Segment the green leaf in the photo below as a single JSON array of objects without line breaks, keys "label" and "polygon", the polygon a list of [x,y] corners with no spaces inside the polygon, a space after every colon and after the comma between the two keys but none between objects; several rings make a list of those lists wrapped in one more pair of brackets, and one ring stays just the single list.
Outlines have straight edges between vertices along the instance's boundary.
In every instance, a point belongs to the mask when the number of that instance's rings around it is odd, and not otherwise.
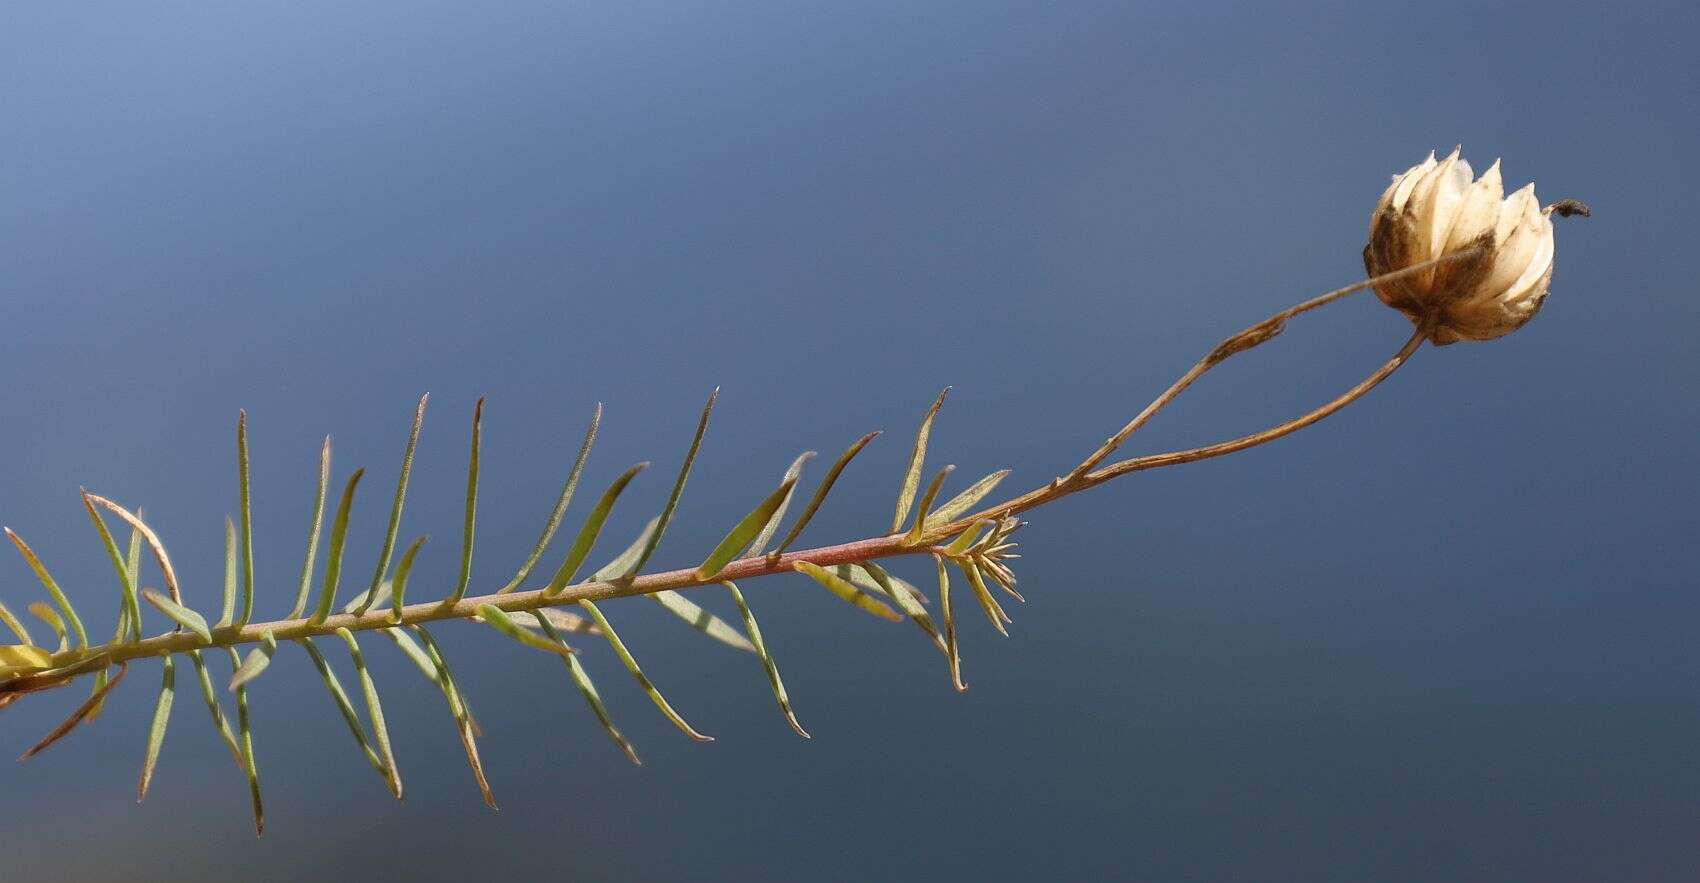
[{"label": "green leaf", "polygon": [[638,561],[647,545],[657,532],[660,517],[658,516],[648,521],[633,543],[607,564],[592,574],[591,580],[598,582],[613,582],[624,578],[631,573],[634,563]]},{"label": "green leaf", "polygon": [[163,679],[149,731],[142,768],[138,784],[138,802],[145,799],[150,786],[169,721],[169,717],[174,698],[175,664],[173,657],[166,655],[163,659]]},{"label": "green leaf", "polygon": [[798,561],[793,564],[793,569],[812,578],[842,600],[863,611],[884,619],[895,622],[902,622],[902,616],[871,596],[863,592],[846,580],[810,562]]},{"label": "green leaf", "polygon": [[[119,579],[123,613],[129,617],[138,640],[140,636],[140,615],[134,582],[111,534],[95,506],[89,499],[86,491],[81,491],[81,498],[86,511],[98,534]],[[135,549],[135,554],[139,555],[140,536],[132,529],[131,544]],[[125,634],[122,628],[114,640],[123,640]]]},{"label": "green leaf", "polygon": [[737,629],[702,608],[677,591],[663,590],[647,595],[653,600],[693,628],[718,641],[739,650],[754,652],[755,648]]},{"label": "green leaf", "polygon": [[593,602],[587,600],[579,602],[590,614],[616,654],[640,686],[664,716],[691,739],[701,742],[713,741],[712,737],[701,734],[689,725],[668,702],[641,669],[634,658],[600,610]]},{"label": "green leaf", "polygon": [[321,446],[315,501],[303,568],[299,581],[296,601],[289,615],[290,619],[298,618],[305,610],[309,596],[312,576],[321,532],[326,498],[330,476],[331,460],[331,441],[328,435]]},{"label": "green leaf", "polygon": [[416,558],[421,548],[428,540],[428,536],[420,536],[414,540],[404,552],[398,564],[394,580],[391,584],[393,605],[391,619],[399,623],[403,616],[405,590]]},{"label": "green leaf", "polygon": [[739,589],[731,581],[725,581],[721,584],[727,588],[742,615],[750,642],[763,666],[776,700],[788,723],[797,734],[806,739],[811,738],[810,734],[801,726],[795,714],[777,666],[765,644],[758,623]]},{"label": "green leaf", "polygon": [[777,547],[769,554],[771,558],[777,558],[797,539],[821,506],[840,475],[854,457],[881,433],[876,431],[867,434],[854,443],[834,462],[801,515]]},{"label": "green leaf", "polygon": [[967,578],[974,595],[994,628],[1003,636],[1008,637],[1008,632],[1004,624],[1012,621],[995,598],[988,590],[978,568],[973,562],[956,562]]},{"label": "green leaf", "polygon": [[895,534],[902,529],[918,490],[931,430],[935,419],[951,388],[946,386],[939,394],[924,416],[917,433],[911,456],[898,497],[891,532]]},{"label": "green leaf", "polygon": [[463,528],[463,546],[456,588],[444,603],[451,605],[459,602],[465,595],[470,579],[475,537],[480,452],[482,433],[482,413],[485,399],[481,396],[476,402],[472,429]]},{"label": "green leaf", "polygon": [[621,580],[638,574],[655,552],[675,512],[695,459],[700,449],[719,391],[717,387],[707,400],[702,412],[692,441],[682,465],[675,484],[663,509],[657,520],[656,526],[636,560],[627,571],[620,575]]},{"label": "green leaf", "polygon": [[223,628],[230,625],[235,614],[237,574],[237,556],[235,527],[231,518],[226,516],[224,522],[225,526],[223,600],[221,617],[215,625],[216,628]]},{"label": "green leaf", "polygon": [[965,514],[975,505],[987,496],[1010,474],[1012,470],[1005,469],[987,475],[933,511],[925,520],[925,528],[930,528],[947,523]]},{"label": "green leaf", "polygon": [[975,544],[988,526],[992,526],[996,523],[989,521],[981,521],[975,523],[956,537],[954,541],[945,548],[945,553],[949,556],[954,557],[962,555]]},{"label": "green leaf", "polygon": [[385,718],[377,690],[367,667],[357,640],[347,628],[339,628],[336,633],[344,642],[348,649],[360,683],[383,767],[394,796],[399,800],[403,797],[402,786],[394,756]]},{"label": "green leaf", "polygon": [[277,643],[272,631],[264,632],[259,646],[251,650],[232,675],[227,688],[234,691],[258,677],[269,665],[277,650]]},{"label": "green leaf", "polygon": [[[132,589],[139,587],[140,562],[143,539],[141,532],[132,527],[128,539],[125,560],[125,574]],[[134,595],[127,600],[131,608],[133,635],[136,641],[142,640],[142,621],[138,598]],[[138,507],[137,514],[141,515],[142,510]]]},{"label": "green leaf", "polygon": [[554,575],[545,591],[545,595],[554,596],[569,585],[594,545],[616,501],[637,474],[648,466],[647,461],[631,467],[617,479],[605,492],[582,527],[562,564]]},{"label": "green leaf", "polygon": [[14,613],[2,603],[0,603],[0,620],[23,644],[30,645],[34,644],[33,640],[22,621],[18,619]]},{"label": "green leaf", "polygon": [[730,531],[697,569],[696,574],[699,579],[710,579],[739,555],[766,527],[780,507],[790,496],[797,480],[796,476],[791,476],[765,498]]},{"label": "green leaf", "polygon": [[783,519],[795,492],[796,484],[800,477],[805,464],[816,456],[815,451],[805,451],[794,460],[782,477],[782,484],[791,483],[791,490],[785,494],[777,507],[754,540],[748,546],[746,555],[753,557],[760,555],[771,541]]},{"label": "green leaf", "polygon": [[5,528],[4,532],[16,547],[26,562],[52,598],[75,635],[81,647],[89,647],[87,634],[80,619],[68,599],[32,549],[14,532],[9,528]]},{"label": "green leaf", "polygon": [[950,592],[950,584],[947,567],[943,558],[935,554],[933,557],[936,563],[939,588],[941,618],[943,622],[944,635],[948,650],[947,654],[951,680],[957,692],[966,691],[967,687],[962,680],[959,648]]},{"label": "green leaf", "polygon": [[925,520],[932,505],[945,480],[955,469],[955,465],[947,465],[940,470],[929,484],[920,501],[913,526],[903,541],[903,545],[918,545],[922,540]]},{"label": "green leaf", "polygon": [[[256,835],[264,834],[264,817],[263,802],[254,751],[246,687],[235,687],[240,753],[240,762],[249,785]],[[241,660],[235,649],[226,647],[234,673],[240,666]]]},{"label": "green leaf", "polygon": [[840,577],[848,581],[858,588],[879,596],[887,596],[887,586],[894,586],[898,591],[906,592],[913,602],[924,605],[930,603],[930,599],[912,584],[895,575],[885,572],[885,585],[876,580],[858,566],[840,565],[830,570]]},{"label": "green leaf", "polygon": [[500,633],[529,648],[557,654],[569,654],[574,652],[562,642],[549,641],[522,627],[508,617],[506,613],[493,605],[485,604],[478,608],[479,619]]},{"label": "green leaf", "polygon": [[343,687],[321,652],[309,639],[302,638],[295,641],[308,653],[325,684],[329,694],[367,760],[399,799],[399,784],[392,777],[384,762],[373,749],[367,738],[364,728]]},{"label": "green leaf", "polygon": [[203,616],[197,612],[187,608],[151,589],[145,589],[142,594],[144,599],[179,625],[195,634],[206,643],[211,643],[212,639],[211,633]]},{"label": "green leaf", "polygon": [[[608,736],[626,755],[633,764],[641,765],[641,761],[631,744],[615,725],[597,689],[575,655],[564,655],[564,661],[574,682]],[[564,644],[551,621],[541,610],[533,610],[532,614],[538,625],[552,640]]]},{"label": "green leaf", "polygon": [[49,626],[59,641],[56,652],[62,653],[69,649],[68,636],[65,624],[59,615],[50,605],[40,601],[29,604],[28,611]]},{"label": "green leaf", "polygon": [[911,619],[933,642],[939,651],[947,653],[948,648],[926,609],[916,600],[910,589],[895,585],[893,577],[877,564],[872,562],[863,562],[858,566],[866,575],[877,583],[885,594],[893,599],[901,611]]},{"label": "green leaf", "polygon": [[[398,534],[415,453],[428,399],[428,394],[421,397],[417,406],[406,447],[386,533],[369,591],[373,591],[386,577]],[[365,613],[367,608],[363,607],[356,610],[357,615]],[[333,548],[335,545],[335,537],[333,533]]]},{"label": "green leaf", "polygon": [[346,484],[333,522],[323,586],[315,613],[310,619],[310,624],[317,625],[323,623],[330,613],[339,584],[348,523],[356,489],[364,473],[364,468],[355,470]]},{"label": "green leaf", "polygon": [[475,738],[475,727],[468,707],[438,646],[427,630],[422,626],[415,625],[409,628],[423,641],[424,651],[436,672],[435,681],[443,693],[456,723],[470,767],[486,804],[495,810],[496,804],[483,769]]},{"label": "green leaf", "polygon": [[239,513],[241,533],[242,582],[242,601],[241,614],[234,624],[239,628],[246,625],[252,618],[254,598],[254,572],[251,505],[250,462],[248,443],[246,411],[240,411],[237,436],[238,446],[239,484]]},{"label": "green leaf", "polygon": [[219,702],[204,659],[198,650],[192,650],[186,652],[195,668],[203,699],[215,727],[226,747],[231,753],[239,768],[245,768],[245,762],[240,745],[230,727]]},{"label": "green leaf", "polygon": [[602,404],[597,403],[577,457],[539,538],[535,546],[513,578],[496,593],[505,594],[517,590],[531,574],[552,540],[576,491],[582,472],[597,435],[603,411]]}]

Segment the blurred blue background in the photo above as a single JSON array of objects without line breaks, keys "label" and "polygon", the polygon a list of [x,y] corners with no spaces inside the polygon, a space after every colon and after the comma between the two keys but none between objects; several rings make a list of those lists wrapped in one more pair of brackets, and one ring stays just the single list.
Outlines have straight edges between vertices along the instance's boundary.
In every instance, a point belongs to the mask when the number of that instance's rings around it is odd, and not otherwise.
[{"label": "blurred blue background", "polygon": [[[9,3],[0,13],[0,518],[34,543],[99,631],[110,631],[114,581],[74,494],[79,485],[146,508],[170,545],[193,603],[217,607],[221,517],[235,505],[232,427],[239,406],[251,413],[261,617],[286,613],[300,563],[318,440],[334,432],[337,478],[369,466],[348,560],[352,583],[370,573],[414,397],[433,394],[403,531],[435,535],[414,577],[416,598],[444,591],[454,577],[468,420],[475,397],[489,394],[476,585],[499,586],[531,546],[596,401],[608,415],[572,519],[630,461],[655,459],[611,523],[603,560],[660,507],[705,394],[726,389],[678,519],[655,564],[693,565],[802,448],[832,456],[867,429],[884,428],[806,535],[821,544],[883,531],[917,417],[941,385],[954,384],[933,448],[968,478],[1008,465],[1020,490],[1064,470],[1223,336],[1305,296],[1357,279],[1368,214],[1390,174],[1459,141],[1478,168],[1503,155],[1507,184],[1592,202],[1595,219],[1561,224],[1553,295],[1535,323],[1504,341],[1429,350],[1364,402],[1296,438],[1224,460],[1142,475],[1034,513],[1011,640],[965,617],[966,695],[914,630],[859,616],[799,577],[747,584],[812,743],[785,727],[755,659],[712,645],[641,600],[609,605],[657,684],[716,743],[691,745],[658,716],[603,646],[586,644],[586,662],[647,764],[634,769],[609,745],[557,664],[467,624],[437,629],[480,714],[499,814],[481,806],[441,699],[386,642],[370,643],[409,795],[398,806],[360,758],[303,654],[289,647],[251,692],[271,829],[255,842],[244,790],[192,689],[180,694],[153,795],[138,808],[133,788],[159,667],[139,665],[100,722],[5,776],[0,872],[7,880],[464,879],[1676,880],[1700,879],[1700,603],[1695,583],[1700,298],[1693,265],[1698,15],[1691,3],[1182,4]],[[1334,396],[1406,338],[1404,319],[1361,295],[1215,373],[1131,444],[1140,453],[1204,443],[1266,426]],[[64,690],[0,715],[0,752],[21,753],[80,699]],[[0,590],[16,610],[42,592],[9,552]]]}]

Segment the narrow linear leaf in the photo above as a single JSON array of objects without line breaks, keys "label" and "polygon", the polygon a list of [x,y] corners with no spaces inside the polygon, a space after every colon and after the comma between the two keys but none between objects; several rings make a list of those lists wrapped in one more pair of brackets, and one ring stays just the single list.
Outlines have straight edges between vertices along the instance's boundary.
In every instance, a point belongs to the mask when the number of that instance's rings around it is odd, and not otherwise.
[{"label": "narrow linear leaf", "polygon": [[[633,746],[615,725],[597,689],[575,655],[565,655],[564,660],[571,677],[607,735],[625,754],[634,765],[642,764]],[[559,634],[555,631],[550,617],[544,615],[544,610],[531,611],[538,625],[551,639],[564,644]]]},{"label": "narrow linear leaf", "polygon": [[952,557],[960,556],[975,544],[988,527],[994,526],[994,522],[988,521],[981,521],[976,523],[955,538],[945,549],[945,554]]},{"label": "narrow linear leaf", "polygon": [[336,633],[344,642],[348,650],[362,690],[374,736],[389,784],[396,799],[402,799],[403,790],[378,692],[368,669],[356,637],[347,628],[339,628]]},{"label": "narrow linear leaf", "polygon": [[428,655],[412,637],[409,633],[399,628],[386,628],[378,631],[392,641],[403,654],[418,667],[424,677],[440,689],[438,670]]},{"label": "narrow linear leaf", "polygon": [[565,633],[586,634],[600,636],[601,632],[590,619],[565,611],[553,608],[544,608],[530,612],[534,615],[540,615],[546,618],[555,629]]},{"label": "narrow linear leaf", "polygon": [[713,738],[700,733],[690,726],[672,707],[641,669],[634,658],[600,610],[593,602],[587,600],[579,602],[590,614],[616,654],[640,686],[666,718],[690,738],[699,742],[711,742]]},{"label": "narrow linear leaf", "polygon": [[813,738],[800,724],[795,714],[777,666],[765,644],[757,621],[738,587],[730,581],[725,581],[721,584],[728,589],[743,618],[749,639],[765,671],[776,700],[788,723],[797,734],[806,739]]},{"label": "narrow linear leaf", "polygon": [[387,787],[399,798],[399,785],[392,778],[383,761],[373,749],[367,738],[364,727],[338,678],[316,646],[308,639],[303,638],[295,641],[308,653],[325,684],[327,690],[366,759],[385,782]]},{"label": "narrow linear leaf", "polygon": [[620,578],[629,578],[638,574],[655,552],[675,512],[706,431],[719,391],[718,386],[710,395],[702,411],[693,439],[682,464],[674,486],[664,507],[657,520],[657,525],[634,563]]},{"label": "narrow linear leaf", "polygon": [[699,579],[710,579],[747,548],[766,527],[793,491],[797,478],[793,476],[788,478],[775,490],[768,495],[730,531],[697,569],[696,574]]},{"label": "narrow linear leaf", "polygon": [[348,523],[357,487],[364,473],[363,467],[353,473],[345,486],[333,523],[323,585],[316,610],[310,621],[314,626],[323,623],[330,613],[339,584]]},{"label": "narrow linear leaf", "polygon": [[945,387],[926,412],[920,425],[900,490],[891,529],[894,534],[902,530],[918,490],[931,430],[936,417],[951,388]]},{"label": "narrow linear leaf", "polygon": [[[86,491],[81,491],[81,499],[85,509],[98,534],[119,579],[121,593],[122,613],[134,625],[136,638],[140,637],[140,614],[134,581],[118,548],[102,517],[89,498]],[[132,529],[131,544],[135,549],[134,554],[139,556],[140,536]],[[115,641],[125,639],[125,630],[121,627]]]},{"label": "narrow linear leaf", "polygon": [[150,787],[162,744],[167,730],[175,691],[175,662],[173,656],[164,656],[163,661],[163,677],[147,739],[143,764],[138,784],[138,802],[144,800]]},{"label": "narrow linear leaf", "polygon": [[[249,785],[256,836],[262,835],[264,830],[264,814],[263,801],[255,757],[246,687],[237,687],[235,691],[237,708],[237,731],[241,757],[240,762]],[[233,672],[240,667],[241,660],[235,648],[227,648]]]},{"label": "narrow linear leaf", "polygon": [[[413,462],[429,395],[422,396],[416,409],[399,475],[387,529],[369,591],[374,591],[387,574],[398,533]],[[365,614],[366,608],[357,609],[357,614]]]},{"label": "narrow linear leaf", "polygon": [[15,614],[0,601],[0,624],[4,624],[23,644],[31,645],[35,643],[26,628],[23,622],[17,618]]},{"label": "narrow linear leaf", "polygon": [[28,611],[37,618],[49,626],[59,641],[56,652],[63,653],[69,648],[68,634],[63,620],[55,609],[44,602],[37,601],[28,605]]},{"label": "narrow linear leaf", "polygon": [[602,403],[597,403],[583,442],[569,474],[536,544],[515,575],[497,594],[505,594],[516,590],[528,579],[548,547],[560,525],[572,499],[598,432],[603,410]]},{"label": "narrow linear leaf", "polygon": [[958,565],[967,578],[974,595],[994,628],[1003,636],[1008,637],[1008,632],[1004,624],[1012,621],[993,595],[988,590],[977,566],[971,562],[965,563],[959,561]]},{"label": "narrow linear leaf", "polygon": [[617,479],[604,493],[582,527],[562,564],[555,573],[545,591],[546,595],[555,595],[569,585],[593,547],[616,501],[633,479],[650,464],[643,462],[631,467]]},{"label": "narrow linear leaf", "polygon": [[702,608],[677,591],[665,590],[648,594],[651,599],[698,631],[722,643],[739,650],[754,652],[756,648],[733,626]]},{"label": "narrow linear leaf", "polygon": [[116,675],[92,695],[71,714],[68,718],[19,758],[20,761],[30,759],[68,734],[86,720],[90,720],[107,695],[123,680],[127,673],[127,663],[120,663]]},{"label": "narrow linear leaf", "polygon": [[661,517],[657,516],[648,521],[633,543],[608,563],[591,575],[591,580],[599,582],[611,582],[620,580],[630,573],[634,564],[640,557],[643,551],[657,531]]},{"label": "narrow linear leaf", "polygon": [[277,641],[270,630],[263,633],[260,645],[250,651],[233,673],[228,685],[228,689],[235,691],[258,677],[269,665],[277,650]]},{"label": "narrow linear leaf", "polygon": [[254,572],[251,505],[250,462],[247,429],[247,416],[244,410],[239,413],[237,440],[238,445],[239,497],[239,513],[241,537],[242,583],[242,601],[241,612],[234,624],[239,628],[246,625],[252,618],[254,598]]},{"label": "narrow linear leaf", "polygon": [[804,466],[817,455],[815,451],[805,451],[795,459],[782,476],[782,484],[790,483],[791,489],[784,495],[779,504],[747,549],[746,553],[750,558],[762,554],[776,533],[795,494],[796,485],[801,476]]},{"label": "narrow linear leaf", "polygon": [[79,646],[85,647],[89,646],[87,635],[82,623],[75,610],[54,579],[27,543],[8,527],[3,530],[47,591],[77,638]]},{"label": "narrow linear leaf", "polygon": [[215,625],[216,628],[224,628],[232,623],[235,612],[237,576],[237,544],[235,527],[231,518],[227,515],[224,520],[225,531],[224,536],[224,573],[221,617]]},{"label": "narrow linear leaf", "polygon": [[955,465],[947,465],[938,472],[929,484],[918,505],[913,526],[903,541],[903,545],[915,545],[921,542],[924,530],[924,524],[930,509],[945,480],[955,469]]},{"label": "narrow linear leaf", "polygon": [[445,602],[451,605],[460,601],[465,595],[470,579],[474,547],[482,429],[482,415],[485,399],[481,396],[476,403],[472,426],[463,528],[463,546],[456,588]]},{"label": "narrow linear leaf", "polygon": [[830,468],[802,513],[780,543],[768,556],[772,559],[777,559],[799,536],[823,503],[841,474],[852,459],[882,433],[875,431],[865,435],[843,452]]},{"label": "narrow linear leaf", "polygon": [[203,642],[211,644],[212,639],[211,633],[203,616],[197,612],[181,605],[169,598],[151,589],[144,589],[142,595],[146,601],[179,625],[197,635]]},{"label": "narrow linear leaf", "polygon": [[214,726],[239,768],[245,768],[245,762],[240,745],[224,714],[204,659],[199,650],[192,650],[186,652],[195,669],[202,696]]},{"label": "narrow linear leaf", "polygon": [[1004,469],[987,475],[933,511],[925,520],[925,526],[929,528],[948,523],[965,514],[975,505],[987,496],[1010,474],[1012,470]]},{"label": "narrow linear leaf", "polygon": [[438,646],[427,630],[422,626],[415,625],[410,628],[422,640],[424,650],[436,671],[436,682],[444,694],[456,723],[471,769],[484,800],[489,807],[496,809],[496,803],[486,778],[476,744],[475,729],[469,709]]},{"label": "narrow linear leaf", "polygon": [[930,599],[912,584],[895,575],[885,572],[885,584],[875,580],[859,566],[840,565],[830,570],[850,582],[858,588],[879,596],[887,596],[887,586],[894,587],[899,591],[904,592],[916,603],[925,605],[930,603]]},{"label": "narrow linear leaf", "polygon": [[478,608],[480,620],[502,634],[527,647],[545,652],[559,654],[569,654],[573,652],[564,642],[547,640],[524,628],[509,618],[505,612],[493,605],[485,604]]},{"label": "narrow linear leaf", "polygon": [[962,681],[960,655],[956,626],[950,594],[950,582],[945,561],[941,556],[934,555],[938,576],[941,618],[943,622],[944,635],[948,649],[949,670],[952,683],[957,691],[962,692],[967,690],[967,685]]},{"label": "narrow linear leaf", "polygon": [[405,589],[416,558],[423,545],[428,541],[428,536],[420,536],[414,540],[404,552],[398,564],[395,576],[391,586],[392,613],[391,620],[399,623],[403,617]]},{"label": "narrow linear leaf", "polygon": [[305,610],[310,592],[312,577],[322,526],[326,498],[330,476],[331,458],[331,440],[328,435],[321,446],[315,501],[302,573],[299,581],[296,601],[289,615],[290,619],[299,618]]},{"label": "narrow linear leaf", "polygon": [[[141,536],[153,555],[161,571],[161,575],[171,599],[178,604],[182,604],[182,596],[174,568],[164,547],[156,533],[142,521],[138,514],[134,514],[108,499],[89,493],[89,499],[94,503],[107,509],[130,525]],[[132,571],[132,583],[137,581],[136,575]]]},{"label": "narrow linear leaf", "polygon": [[942,653],[949,653],[946,643],[934,624],[928,611],[919,604],[909,590],[894,584],[894,578],[875,562],[863,562],[858,566],[865,574],[881,586],[883,592],[893,600],[901,611],[907,616],[930,638],[937,649]]},{"label": "narrow linear leaf", "polygon": [[810,562],[798,561],[793,565],[793,569],[812,578],[842,600],[863,611],[889,621],[901,622],[903,617],[881,602],[857,588],[848,581]]},{"label": "narrow linear leaf", "polygon": [[[134,589],[140,586],[140,566],[143,538],[140,532],[132,526],[128,540],[124,566],[129,585]],[[142,621],[138,597],[132,597],[128,600],[132,609],[134,638],[139,641],[142,633]],[[139,517],[142,510],[138,508],[137,512]]]}]

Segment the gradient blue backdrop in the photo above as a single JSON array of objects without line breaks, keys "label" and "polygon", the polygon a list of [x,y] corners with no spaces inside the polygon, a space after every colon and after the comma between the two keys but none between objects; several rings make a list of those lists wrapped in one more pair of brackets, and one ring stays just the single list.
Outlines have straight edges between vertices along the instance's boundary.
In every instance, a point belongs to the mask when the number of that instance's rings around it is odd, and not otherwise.
[{"label": "gradient blue backdrop", "polygon": [[[589,488],[638,459],[656,460],[609,528],[622,541],[659,507],[704,395],[722,383],[722,404],[659,566],[691,565],[802,448],[833,454],[866,429],[885,428],[808,534],[829,543],[883,529],[913,423],[940,385],[956,384],[933,445],[967,477],[1008,465],[1025,487],[1063,470],[1223,335],[1307,295],[1357,278],[1368,212],[1390,173],[1460,141],[1479,167],[1503,155],[1508,184],[1592,202],[1596,218],[1561,225],[1552,298],[1538,321],[1504,342],[1430,350],[1362,404],[1296,438],[1222,461],[1142,475],[1035,514],[1011,640],[965,618],[967,695],[950,692],[940,660],[912,631],[856,615],[799,578],[748,585],[812,743],[783,725],[755,660],[707,643],[641,600],[610,606],[659,685],[717,743],[687,744],[596,645],[586,659],[647,764],[633,769],[609,746],[556,664],[469,625],[439,629],[489,733],[483,745],[501,813],[480,804],[438,695],[382,641],[371,646],[409,792],[397,806],[358,755],[302,654],[288,649],[252,692],[271,830],[254,842],[243,788],[192,690],[181,694],[152,797],[138,808],[133,788],[158,666],[141,665],[97,725],[3,776],[0,873],[6,880],[178,879],[500,879],[1690,880],[1700,878],[1700,604],[1695,585],[1698,295],[1694,262],[1697,13],[1692,3],[1182,3],[10,3],[0,10],[0,517],[33,541],[101,631],[110,630],[113,580],[74,495],[78,484],[146,507],[169,542],[193,602],[216,606],[221,517],[234,506],[232,424],[239,406],[252,415],[261,615],[286,612],[302,550],[317,440],[335,432],[337,473],[370,466],[348,565],[354,583],[369,573],[414,396],[433,393],[404,530],[433,533],[415,591],[440,593],[453,576],[468,416],[475,396],[489,394],[477,583],[504,581],[535,537],[595,401],[608,405]],[[1218,372],[1136,439],[1139,452],[1207,442],[1287,418],[1350,385],[1404,340],[1405,320],[1361,297]],[[58,693],[0,716],[0,753],[25,749],[75,702]],[[21,561],[5,562],[0,587],[15,608],[41,596]]]}]

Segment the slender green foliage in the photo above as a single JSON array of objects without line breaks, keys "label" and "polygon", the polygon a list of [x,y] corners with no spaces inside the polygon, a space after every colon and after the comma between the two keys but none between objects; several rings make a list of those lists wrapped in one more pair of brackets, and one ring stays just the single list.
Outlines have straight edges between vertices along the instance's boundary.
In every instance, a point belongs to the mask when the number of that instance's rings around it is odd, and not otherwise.
[{"label": "slender green foliage", "polygon": [[466,593],[470,580],[474,548],[482,433],[482,416],[485,399],[481,396],[475,405],[472,429],[463,523],[463,542],[459,574],[455,588],[445,603],[457,603]]},{"label": "slender green foliage", "polygon": [[238,628],[245,625],[252,619],[254,599],[254,564],[251,507],[250,463],[247,427],[247,415],[244,409],[239,414],[237,437],[238,447],[238,465],[239,513],[241,536],[242,582],[242,599],[241,612],[235,623]]},{"label": "slender green foliage", "polygon": [[[368,592],[374,593],[387,574],[396,542],[404,506],[414,458],[429,397],[428,393],[421,397],[416,409],[405,450],[385,536]],[[476,486],[476,469],[474,469],[473,490]],[[364,613],[366,608],[362,607],[356,612]],[[333,535],[333,548],[336,543]]]},{"label": "slender green foliage", "polygon": [[901,530],[906,520],[918,490],[933,423],[951,389],[946,386],[940,393],[924,415],[916,436],[911,455],[900,489],[891,529],[894,534]]},{"label": "slender green foliage", "polygon": [[602,403],[597,403],[583,441],[573,465],[537,542],[513,578],[496,593],[501,594],[509,593],[517,589],[527,580],[546,551],[561,523],[574,495],[599,429],[603,410]]},{"label": "slender green foliage", "polygon": [[313,512],[306,550],[295,603],[289,615],[290,619],[299,618],[304,611],[309,597],[313,572],[321,533],[325,503],[330,478],[331,458],[331,439],[327,435],[321,447]]},{"label": "slender green foliage", "polygon": [[[323,623],[331,611],[339,585],[348,524],[357,487],[364,474],[364,469],[356,469],[345,486],[333,523],[323,585],[316,611],[310,620],[314,624]],[[368,595],[368,602],[378,586],[374,585]]]}]

